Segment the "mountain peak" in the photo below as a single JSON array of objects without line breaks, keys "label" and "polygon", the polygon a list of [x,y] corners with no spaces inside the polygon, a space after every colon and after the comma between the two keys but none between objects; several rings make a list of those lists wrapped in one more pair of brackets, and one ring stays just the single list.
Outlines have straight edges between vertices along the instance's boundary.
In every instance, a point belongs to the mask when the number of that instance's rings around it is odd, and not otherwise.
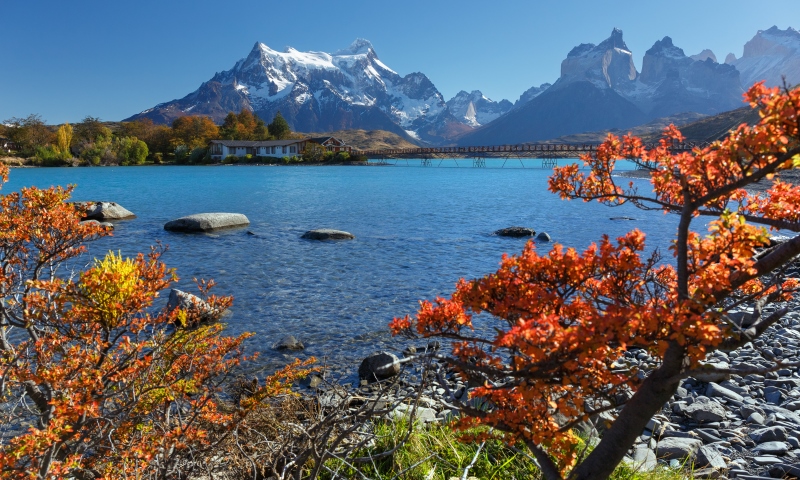
[{"label": "mountain peak", "polygon": [[711,59],[713,63],[719,63],[714,53],[709,49],[704,49],[699,53],[695,55],[691,55],[690,58],[697,61],[705,61]]},{"label": "mountain peak", "polygon": [[684,51],[680,48],[674,45],[671,37],[665,36],[663,39],[656,41],[652,47],[648,50],[646,52],[645,56],[657,56],[668,57],[676,59],[681,59],[685,57]]},{"label": "mountain peak", "polygon": [[741,72],[742,85],[746,87],[757,81],[765,80],[767,86],[778,86],[784,83],[784,77],[790,85],[797,84],[800,79],[800,32],[790,27],[784,30],[774,26],[766,30],[761,30],[750,40],[744,46],[742,57],[730,62]]},{"label": "mountain peak", "polygon": [[623,33],[621,29],[614,27],[609,37],[598,46],[601,47],[605,50],[612,48],[618,48],[629,52],[629,49],[625,43],[623,37]]},{"label": "mountain peak", "polygon": [[350,45],[350,46],[345,49],[340,50],[335,53],[337,55],[348,55],[367,54],[371,52],[375,55],[375,51],[373,46],[369,40],[359,37],[354,40]]},{"label": "mountain peak", "polygon": [[632,59],[632,55],[623,39],[622,29],[614,28],[609,36],[598,45],[588,44],[582,44],[572,49],[561,65],[561,76],[554,86],[561,88],[567,84],[577,81],[587,80],[602,89],[635,80],[637,73]]}]

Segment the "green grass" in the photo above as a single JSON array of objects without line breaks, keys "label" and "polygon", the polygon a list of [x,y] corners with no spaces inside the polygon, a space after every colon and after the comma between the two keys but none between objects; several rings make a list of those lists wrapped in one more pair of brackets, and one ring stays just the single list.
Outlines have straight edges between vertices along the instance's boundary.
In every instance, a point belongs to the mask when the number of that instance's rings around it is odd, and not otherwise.
[{"label": "green grass", "polygon": [[[510,448],[498,441],[487,441],[481,446],[474,443],[464,443],[459,440],[459,434],[446,425],[433,424],[423,428],[417,426],[407,442],[390,456],[358,465],[346,465],[338,461],[331,461],[326,465],[337,474],[328,473],[322,478],[354,478],[382,480],[398,479],[409,480],[449,480],[455,477],[460,479],[466,467],[472,463],[467,476],[484,480],[501,479],[505,480],[540,479],[540,475],[525,447]],[[403,422],[380,422],[373,427],[376,438],[375,444],[367,451],[358,453],[363,456],[374,455],[390,450],[401,441],[409,425]],[[622,463],[611,476],[611,480],[682,480],[691,478],[691,474],[659,465],[654,471],[644,472]]]}]

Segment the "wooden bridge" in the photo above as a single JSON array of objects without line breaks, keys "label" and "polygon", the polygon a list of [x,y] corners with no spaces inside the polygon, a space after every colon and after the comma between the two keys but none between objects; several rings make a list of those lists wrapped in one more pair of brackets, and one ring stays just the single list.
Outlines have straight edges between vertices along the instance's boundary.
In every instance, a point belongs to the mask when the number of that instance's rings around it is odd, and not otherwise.
[{"label": "wooden bridge", "polygon": [[[486,158],[505,159],[537,158],[542,160],[542,167],[551,167],[556,165],[559,158],[576,158],[582,154],[595,152],[600,144],[582,144],[532,143],[528,144],[480,146],[456,147],[427,147],[392,149],[353,150],[354,154],[364,155],[371,159],[385,164],[391,159],[420,160],[421,166],[431,166],[434,160],[438,160],[440,166],[443,160],[454,160],[472,158],[473,166],[484,167]],[[695,148],[704,148],[710,144],[682,143],[672,145],[673,152],[691,151]],[[658,144],[645,144],[648,149],[655,148]]]}]

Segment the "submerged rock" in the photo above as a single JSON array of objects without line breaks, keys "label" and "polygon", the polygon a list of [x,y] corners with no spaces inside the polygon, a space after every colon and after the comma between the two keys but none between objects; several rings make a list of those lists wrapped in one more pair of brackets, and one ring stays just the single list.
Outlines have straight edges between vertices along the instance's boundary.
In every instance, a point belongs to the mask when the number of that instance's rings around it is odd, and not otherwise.
[{"label": "submerged rock", "polygon": [[304,239],[317,240],[338,240],[353,239],[356,237],[349,232],[331,229],[317,229],[308,231],[300,237]]},{"label": "submerged rock", "polygon": [[190,215],[173,220],[164,225],[164,229],[169,231],[186,232],[208,232],[223,229],[241,227],[251,224],[245,215],[236,213],[226,213],[218,212],[216,213],[203,213]]},{"label": "submerged rock", "polygon": [[304,344],[293,335],[288,335],[283,338],[273,345],[273,348],[277,350],[301,350],[305,349]]},{"label": "submerged rock", "polygon": [[498,236],[511,237],[528,237],[533,236],[537,233],[533,229],[525,227],[517,226],[514,226],[506,228],[500,229],[493,233]]},{"label": "submerged rock", "polygon": [[537,235],[536,239],[543,242],[550,242],[551,240],[551,238],[549,234],[545,232],[542,232]]}]

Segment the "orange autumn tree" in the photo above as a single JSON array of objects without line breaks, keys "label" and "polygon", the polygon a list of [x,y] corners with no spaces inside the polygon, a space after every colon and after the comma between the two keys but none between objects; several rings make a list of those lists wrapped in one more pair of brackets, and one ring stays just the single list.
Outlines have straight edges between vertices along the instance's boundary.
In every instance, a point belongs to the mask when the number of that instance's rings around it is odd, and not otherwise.
[{"label": "orange autumn tree", "polygon": [[[72,188],[28,189],[0,196],[0,426],[0,477],[22,479],[91,478],[179,478],[201,466],[204,454],[224,440],[225,436],[245,420],[248,413],[265,397],[288,391],[288,384],[306,371],[303,365],[293,364],[267,379],[266,385],[236,408],[224,408],[219,399],[220,387],[232,369],[243,360],[241,345],[246,336],[223,337],[221,323],[204,324],[196,328],[178,328],[175,324],[192,324],[195,311],[177,309],[171,312],[153,307],[159,292],[177,280],[173,272],[160,261],[161,249],[130,259],[111,253],[77,274],[68,269],[85,250],[84,242],[109,234],[102,226],[80,223],[81,212],[66,202]],[[229,306],[232,298],[208,296],[207,300],[216,312]],[[0,166],[3,182],[7,179],[8,168]]]},{"label": "orange autumn tree", "polygon": [[[465,407],[460,427],[487,425],[507,441],[527,443],[547,479],[601,479],[609,476],[653,416],[672,397],[682,379],[699,371],[715,370],[699,363],[707,354],[716,350],[732,350],[756,338],[788,312],[784,307],[766,315],[764,305],[790,298],[798,283],[785,277],[782,270],[800,251],[800,235],[771,247],[766,227],[800,233],[800,187],[777,181],[763,194],[751,194],[743,188],[788,169],[800,168],[800,89],[768,88],[756,83],[744,96],[751,106],[760,110],[761,119],[756,126],[741,125],[723,141],[689,152],[674,152],[671,147],[684,141],[679,131],[671,125],[656,148],[647,149],[638,138],[609,136],[594,154],[581,158],[590,171],[583,173],[576,164],[555,169],[548,188],[565,199],[595,200],[610,206],[630,203],[644,209],[659,209],[679,216],[670,262],[660,262],[657,254],[644,258],[644,234],[637,229],[613,241],[606,236],[582,252],[556,245],[548,254],[539,255],[531,241],[518,256],[504,256],[497,272],[475,280],[459,282],[451,298],[423,302],[416,317],[395,318],[391,330],[452,339],[452,353],[447,357],[465,376],[481,385],[471,393],[488,401],[489,409]],[[628,398],[615,420],[588,457],[578,458],[574,426],[604,411],[615,409],[620,398]],[[618,159],[632,159],[651,172],[652,194],[642,194],[633,182],[621,184],[613,174]],[[621,371],[614,363],[630,347],[644,348],[659,361],[651,372]],[[743,305],[754,305],[753,325],[742,329],[727,313]],[[707,222],[697,217],[713,217],[704,236],[692,228]],[[486,338],[475,327],[479,324],[496,333]],[[775,360],[763,372],[780,368],[783,362]]]}]

